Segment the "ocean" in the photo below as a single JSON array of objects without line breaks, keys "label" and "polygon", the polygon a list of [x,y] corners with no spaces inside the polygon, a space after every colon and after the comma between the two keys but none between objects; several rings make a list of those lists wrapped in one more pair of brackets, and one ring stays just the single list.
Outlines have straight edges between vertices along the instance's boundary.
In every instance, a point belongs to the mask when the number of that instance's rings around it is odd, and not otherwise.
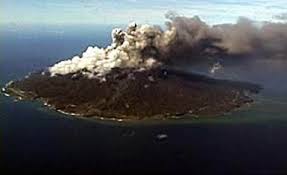
[{"label": "ocean", "polygon": [[[232,64],[224,69],[224,73],[213,76],[220,78],[224,78],[254,82],[262,85],[264,89],[255,97],[256,101],[249,107],[244,107],[237,111],[216,118],[194,119],[186,119],[159,121],[117,122],[82,119],[60,114],[47,108],[36,102],[24,101],[16,102],[13,98],[0,95],[0,144],[1,170],[6,174],[19,173],[32,173],[50,174],[54,173],[71,174],[95,174],[99,172],[123,174],[128,173],[201,174],[209,173],[214,174],[241,173],[252,174],[287,173],[287,90],[287,78],[285,68],[286,61],[260,61],[256,60],[237,65]],[[81,53],[90,45],[107,46],[110,42],[110,32],[113,26],[98,26],[83,26],[79,28],[75,26],[21,26],[9,26],[0,30],[0,83],[1,87],[11,80],[22,78],[30,72],[44,69],[58,61]],[[191,66],[190,69],[200,71],[200,66]],[[160,135],[168,138],[159,139]]]}]

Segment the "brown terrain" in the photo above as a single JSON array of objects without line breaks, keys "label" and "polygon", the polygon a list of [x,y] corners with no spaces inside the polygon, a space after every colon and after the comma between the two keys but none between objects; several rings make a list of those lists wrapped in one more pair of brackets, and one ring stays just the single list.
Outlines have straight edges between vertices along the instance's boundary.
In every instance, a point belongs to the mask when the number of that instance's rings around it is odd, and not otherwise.
[{"label": "brown terrain", "polygon": [[96,78],[90,79],[78,74],[50,77],[48,73],[45,74],[35,73],[24,79],[12,83],[7,86],[5,91],[11,95],[25,99],[39,99],[45,102],[57,110],[77,114],[84,117],[91,117],[95,116],[99,117],[121,119],[165,118],[190,114],[193,116],[214,116],[226,113],[253,101],[250,94],[257,93],[261,88],[257,85],[249,83],[214,79],[201,75],[160,68],[156,68],[151,70],[138,71],[134,69],[114,69],[106,77],[106,82]]}]

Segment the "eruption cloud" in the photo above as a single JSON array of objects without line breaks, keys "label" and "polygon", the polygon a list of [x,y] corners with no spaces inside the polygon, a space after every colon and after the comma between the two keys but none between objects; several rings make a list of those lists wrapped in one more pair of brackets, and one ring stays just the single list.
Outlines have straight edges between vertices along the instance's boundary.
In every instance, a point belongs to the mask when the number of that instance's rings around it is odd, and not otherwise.
[{"label": "eruption cloud", "polygon": [[234,24],[223,24],[211,26],[202,21],[197,15],[191,18],[177,15],[174,13],[170,12],[165,15],[169,21],[166,23],[167,29],[163,30],[157,26],[130,24],[126,30],[116,29],[112,30],[112,44],[106,48],[90,47],[83,53],[81,57],[77,56],[67,60],[62,61],[49,68],[49,72],[54,76],[80,72],[90,78],[98,77],[102,77],[108,73],[114,68],[135,68],[139,70],[152,68],[163,64],[170,65],[185,62],[196,65],[196,61],[203,61],[207,58],[219,56],[224,59],[227,58],[242,58],[252,56],[259,56],[263,58],[279,58],[285,59],[287,55],[287,23],[262,22],[258,22],[242,17]]},{"label": "eruption cloud", "polygon": [[127,68],[135,68],[144,69],[153,67],[162,64],[157,60],[160,56],[159,53],[163,53],[166,48],[167,48],[171,41],[175,39],[175,35],[176,33],[175,28],[171,27],[168,31],[163,31],[157,27],[147,25],[143,25],[139,26],[135,23],[131,23],[125,31],[118,28],[112,30],[112,44],[105,49],[96,47],[89,47],[82,55],[82,57],[76,56],[71,59],[60,62],[49,68],[52,76],[59,74],[63,75],[71,73],[75,73],[80,71],[82,74],[86,75],[91,78],[96,76],[97,77],[101,77],[108,73],[111,69],[116,67]]}]

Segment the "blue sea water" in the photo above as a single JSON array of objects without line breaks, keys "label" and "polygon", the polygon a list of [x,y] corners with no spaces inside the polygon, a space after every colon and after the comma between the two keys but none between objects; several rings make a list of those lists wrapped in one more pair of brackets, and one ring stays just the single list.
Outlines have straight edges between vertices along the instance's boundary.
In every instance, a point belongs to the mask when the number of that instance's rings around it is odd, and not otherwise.
[{"label": "blue sea water", "polygon": [[[218,118],[203,119],[160,121],[147,121],[126,123],[89,120],[80,119],[59,114],[41,106],[41,104],[26,101],[16,102],[10,97],[0,96],[0,156],[1,160],[0,169],[4,174],[15,173],[31,173],[50,174],[54,173],[71,174],[95,174],[99,172],[112,173],[131,173],[202,174],[206,173],[215,174],[240,173],[252,174],[273,173],[287,174],[287,113],[286,74],[281,66],[268,70],[252,65],[227,68],[226,72],[230,72],[226,78],[234,78],[242,80],[254,81],[264,85],[265,89],[258,95],[256,103],[250,107]],[[0,85],[2,86],[9,81],[21,78],[30,72],[42,69],[60,60],[80,53],[90,45],[106,46],[110,41],[110,31],[113,26],[84,26],[80,29],[75,26],[58,27],[29,26],[21,29],[10,28],[0,29]],[[158,134],[166,134],[168,138],[161,140],[157,139]],[[264,76],[258,73],[265,72]]]}]

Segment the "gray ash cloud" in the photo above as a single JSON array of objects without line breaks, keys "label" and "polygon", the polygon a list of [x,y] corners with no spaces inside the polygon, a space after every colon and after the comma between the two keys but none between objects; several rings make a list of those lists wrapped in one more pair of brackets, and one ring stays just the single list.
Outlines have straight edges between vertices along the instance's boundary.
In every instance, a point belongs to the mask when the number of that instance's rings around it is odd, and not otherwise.
[{"label": "gray ash cloud", "polygon": [[161,65],[177,64],[183,62],[190,64],[194,64],[198,61],[203,61],[207,58],[219,56],[223,58],[232,57],[237,59],[247,57],[278,58],[285,59],[287,55],[287,23],[281,22],[260,22],[242,17],[241,16],[235,24],[229,24],[209,25],[203,21],[198,16],[190,17],[180,16],[174,13],[169,12],[166,16],[168,20],[166,23],[168,29],[164,30],[157,26],[131,24],[124,30],[115,28],[112,32],[112,36],[113,42],[106,48],[90,47],[80,56],[76,56],[70,59],[58,63],[49,68],[52,76],[80,72],[90,78],[98,77],[102,77],[116,67],[123,68],[149,69]]},{"label": "gray ash cloud", "polygon": [[176,37],[170,49],[170,54],[169,58],[172,62],[176,62],[176,59],[187,59],[185,60],[191,62],[199,56],[212,55],[234,56],[238,57],[251,56],[261,56],[266,58],[271,57],[279,57],[283,58],[287,56],[287,23],[261,22],[252,21],[251,19],[240,17],[235,24],[223,24],[211,26],[207,24],[197,16],[191,17],[192,18],[181,16],[169,15],[170,22],[167,24],[176,28]]}]

